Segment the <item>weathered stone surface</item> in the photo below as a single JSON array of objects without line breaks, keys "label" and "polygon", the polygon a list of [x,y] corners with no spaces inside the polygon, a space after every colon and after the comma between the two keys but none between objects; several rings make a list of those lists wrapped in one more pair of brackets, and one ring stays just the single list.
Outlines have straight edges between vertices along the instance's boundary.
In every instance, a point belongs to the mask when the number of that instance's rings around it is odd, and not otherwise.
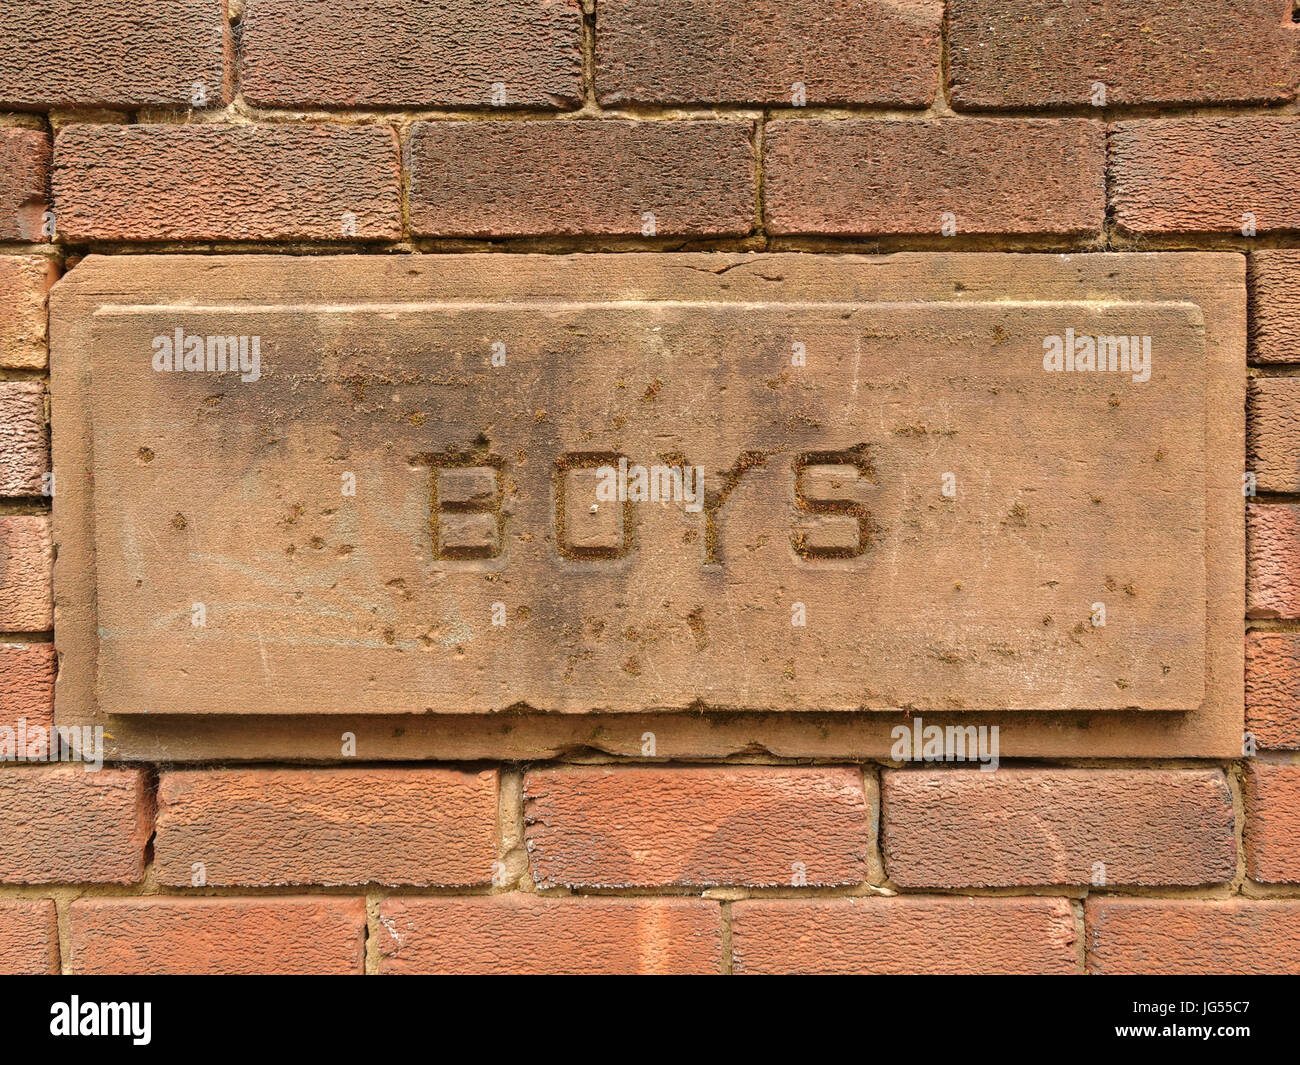
[{"label": "weathered stone surface", "polygon": [[[83,262],[53,320],[70,342],[86,322],[78,309],[108,290],[119,309],[98,318],[91,367],[62,380],[70,446],[94,444],[100,558],[126,560],[88,574],[76,518],[90,502],[78,475],[59,493],[61,610],[85,611],[78,584],[97,586],[99,648],[71,616],[60,689],[72,693],[98,650],[101,708],[117,713],[388,713],[500,709],[518,703],[561,710],[667,710],[701,703],[722,708],[989,710],[1183,709],[1222,746],[1240,727],[1240,649],[1216,641],[1207,663],[1205,631],[1223,623],[1234,577],[1219,570],[1208,608],[1203,557],[1206,478],[1239,486],[1240,474],[1208,468],[1200,427],[1208,394],[1214,433],[1241,427],[1218,367],[1245,347],[1240,324],[1224,333],[1243,284],[1239,256],[901,256],[891,257],[670,256],[438,257],[398,261],[170,259],[166,272],[140,259]],[[703,466],[704,504],[592,502],[626,515],[624,530],[581,530],[560,481],[618,457],[659,466]],[[1154,336],[1151,380],[1113,373],[1045,374],[1044,338],[1067,330]],[[259,335],[257,375],[155,372],[153,339]],[[1223,298],[1210,347],[1192,293],[1201,302]],[[1215,511],[1216,529],[1240,542],[1229,515]],[[1105,629],[1088,621],[1097,600],[1108,603]]]}]

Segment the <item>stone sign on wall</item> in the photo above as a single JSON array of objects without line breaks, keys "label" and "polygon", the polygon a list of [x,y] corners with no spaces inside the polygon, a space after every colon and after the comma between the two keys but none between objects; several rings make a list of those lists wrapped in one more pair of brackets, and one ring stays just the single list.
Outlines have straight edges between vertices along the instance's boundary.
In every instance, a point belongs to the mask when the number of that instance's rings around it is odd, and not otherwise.
[{"label": "stone sign on wall", "polygon": [[52,315],[60,716],[178,717],[550,714],[804,713],[869,719],[891,711],[1017,722],[1028,752],[1238,754],[1241,728],[1241,377],[1244,311],[1240,259],[1206,254],[804,256],[709,254],[637,256],[90,258],[56,291]]}]

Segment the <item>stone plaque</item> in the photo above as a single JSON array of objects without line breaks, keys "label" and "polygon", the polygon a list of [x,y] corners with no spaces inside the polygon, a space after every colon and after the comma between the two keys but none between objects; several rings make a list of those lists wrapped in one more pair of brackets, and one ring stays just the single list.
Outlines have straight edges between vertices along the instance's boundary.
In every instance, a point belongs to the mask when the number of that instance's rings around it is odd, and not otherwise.
[{"label": "stone plaque", "polygon": [[708,255],[271,258],[86,261],[56,292],[54,368],[59,611],[56,632],[80,694],[111,715],[394,715],[538,711],[618,713],[675,710],[1190,713],[1215,700],[1212,647],[1223,617],[1223,576],[1207,568],[1207,547],[1236,553],[1213,493],[1240,493],[1241,454],[1221,454],[1207,443],[1222,391],[1224,353],[1185,277],[1236,256]]}]

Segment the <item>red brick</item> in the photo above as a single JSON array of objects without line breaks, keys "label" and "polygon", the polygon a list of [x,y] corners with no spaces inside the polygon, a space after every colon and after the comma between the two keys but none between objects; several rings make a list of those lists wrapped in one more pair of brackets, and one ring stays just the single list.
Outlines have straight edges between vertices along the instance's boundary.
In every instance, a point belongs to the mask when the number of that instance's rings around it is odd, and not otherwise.
[{"label": "red brick", "polygon": [[434,5],[410,0],[342,0],[305,6],[298,0],[247,0],[242,21],[241,91],[255,105],[273,107],[350,107],[493,106],[494,84],[505,86],[505,107],[576,107],[581,101],[581,9],[577,0],[449,0]]},{"label": "red brick", "polygon": [[1246,469],[1257,474],[1256,490],[1263,492],[1300,492],[1300,379],[1279,377],[1250,379],[1248,392],[1247,449]]},{"label": "red brick", "polygon": [[902,770],[883,773],[882,831],[885,868],[892,881],[904,887],[943,887],[1090,884],[1103,862],[1106,885],[1196,885],[1231,880],[1237,867],[1232,800],[1226,779],[1220,770],[1002,769],[989,773],[978,770]]},{"label": "red brick", "polygon": [[345,884],[466,885],[490,883],[496,858],[497,772],[466,772],[444,769],[327,769],[186,770],[163,773],[159,786],[155,868],[160,884],[191,885],[194,863],[203,862],[207,885]]},{"label": "red brick", "polygon": [[411,228],[414,233],[433,236],[501,237],[586,234],[641,235],[651,212],[656,235],[712,235],[748,233],[754,222],[755,178],[751,122],[602,120],[598,121],[417,122],[411,134]]},{"label": "red brick", "polygon": [[0,128],[0,239],[27,241],[44,241],[49,238],[43,233],[45,212],[49,210],[49,179],[51,152],[49,137],[44,131],[22,128]]},{"label": "red brick", "polygon": [[743,900],[732,907],[734,971],[738,974],[1066,974],[1080,972],[1074,918],[1068,900],[1061,898],[974,898],[904,896],[867,899]]},{"label": "red brick", "polygon": [[557,898],[515,893],[489,897],[465,898],[391,898],[380,907],[381,973],[513,974],[715,974],[721,970],[721,919],[718,904],[696,899]]},{"label": "red brick", "polygon": [[1300,973],[1300,901],[1135,899],[1093,898],[1085,906],[1089,971],[1095,974],[1152,974],[1167,975]]},{"label": "red brick", "polygon": [[1287,118],[1221,118],[1132,121],[1114,124],[1110,141],[1111,202],[1118,224],[1130,232],[1219,232],[1241,235],[1249,213],[1257,232],[1300,228],[1300,122]]},{"label": "red brick", "polygon": [[52,592],[51,587],[53,552],[49,517],[41,515],[16,515],[0,518],[0,631],[19,632],[35,632],[51,630],[53,626]]},{"label": "red brick", "polygon": [[0,7],[0,37],[7,45],[0,54],[0,106],[23,109],[80,106],[191,106],[195,83],[205,85],[210,107],[222,103],[233,71],[224,0],[169,0],[165,3],[124,4],[106,0],[28,0]]},{"label": "red brick", "polygon": [[1300,362],[1300,250],[1267,250],[1251,252],[1249,264],[1249,279],[1251,360],[1260,363],[1277,363]]},{"label": "red brick", "polygon": [[354,223],[356,239],[393,239],[400,236],[399,164],[395,132],[384,125],[74,125],[62,129],[55,141],[54,189],[59,232],[67,241],[103,241],[345,239],[345,222]]},{"label": "red brick", "polygon": [[32,900],[0,900],[0,975],[39,975],[58,974],[60,966],[56,910],[54,902],[48,899]]},{"label": "red brick", "polygon": [[1246,678],[1245,682],[1246,728],[1254,737],[1258,749],[1300,749],[1300,634],[1252,632],[1246,636]]},{"label": "red brick", "polygon": [[96,975],[281,974],[336,975],[363,973],[366,919],[364,899],[289,896],[269,898],[175,898],[161,897],[77,899],[70,906],[71,969],[76,973]]},{"label": "red brick", "polygon": [[1247,765],[1244,777],[1244,792],[1246,816],[1244,838],[1248,875],[1252,880],[1268,883],[1300,883],[1300,766],[1254,762]]},{"label": "red brick", "polygon": [[1160,4],[1113,0],[951,0],[948,6],[949,96],[956,108],[1039,108],[1091,104],[1094,82],[1106,84],[1105,106],[1192,102],[1272,102],[1293,96],[1300,68],[1297,62],[1299,33],[1291,21],[1292,0],[1224,0],[1208,5],[1196,0],[1174,0]]},{"label": "red brick", "polygon": [[50,470],[49,445],[44,412],[44,385],[33,381],[0,381],[0,496],[36,496],[42,493],[44,475]]},{"label": "red brick", "polygon": [[697,0],[689,4],[666,4],[656,0],[601,0],[597,14],[597,87],[602,104],[649,103],[792,103],[795,83],[803,84],[807,104],[865,103],[926,107],[932,102],[938,81],[942,0],[824,0],[816,5],[788,0]]},{"label": "red brick", "polygon": [[529,772],[525,779],[525,816],[534,876],[540,885],[607,887],[738,884],[790,886],[801,873],[809,886],[858,883],[868,878],[866,856],[871,840],[871,818],[859,769],[853,768],[719,767],[681,768],[637,767],[575,767]]},{"label": "red brick", "polygon": [[1071,234],[1099,231],[1104,217],[1104,128],[1100,123],[1079,119],[1049,120],[989,119],[957,120],[800,120],[769,122],[765,137],[765,200],[768,232],[830,235],[941,234],[945,212],[955,215],[956,234]]},{"label": "red brick", "polygon": [[142,770],[103,770],[89,773],[82,764],[0,767],[0,863],[0,883],[134,883],[143,875],[145,846],[151,832],[151,804]]},{"label": "red brick", "polygon": [[1246,507],[1247,559],[1247,616],[1253,618],[1300,618],[1300,508],[1289,505],[1253,504]]},{"label": "red brick", "polygon": [[28,727],[34,726],[48,729],[52,723],[55,658],[53,645],[48,643],[0,644],[0,728],[8,727],[18,730],[20,721],[25,721]]},{"label": "red brick", "polygon": [[40,256],[0,256],[0,368],[42,369],[47,365],[47,324],[46,301],[48,291],[58,273],[54,261]]}]

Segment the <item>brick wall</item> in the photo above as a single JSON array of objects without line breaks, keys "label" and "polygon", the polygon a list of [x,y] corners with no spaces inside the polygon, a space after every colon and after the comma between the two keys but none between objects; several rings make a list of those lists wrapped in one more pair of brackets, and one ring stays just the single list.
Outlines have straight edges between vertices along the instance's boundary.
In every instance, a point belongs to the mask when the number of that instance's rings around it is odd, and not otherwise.
[{"label": "brick wall", "polygon": [[95,774],[74,766],[0,765],[0,971],[15,972],[777,971],[1300,972],[1300,376],[1300,25],[1291,0],[1079,0],[713,0],[687,5],[648,0],[327,0],[174,0],[138,6],[95,0],[29,0],[0,10],[0,644],[0,723],[50,724],[58,635],[52,610],[46,291],[86,253],[325,251],[372,255],[594,250],[992,251],[1219,250],[1247,257],[1250,310],[1248,456],[1258,489],[1247,505],[1247,754],[1241,761],[1060,760],[1005,764],[996,774],[830,756],[816,764],[779,757],[756,734],[749,754],[718,765],[609,758],[590,746],[546,762],[519,762],[504,741],[497,759],[453,764],[114,764]]}]

